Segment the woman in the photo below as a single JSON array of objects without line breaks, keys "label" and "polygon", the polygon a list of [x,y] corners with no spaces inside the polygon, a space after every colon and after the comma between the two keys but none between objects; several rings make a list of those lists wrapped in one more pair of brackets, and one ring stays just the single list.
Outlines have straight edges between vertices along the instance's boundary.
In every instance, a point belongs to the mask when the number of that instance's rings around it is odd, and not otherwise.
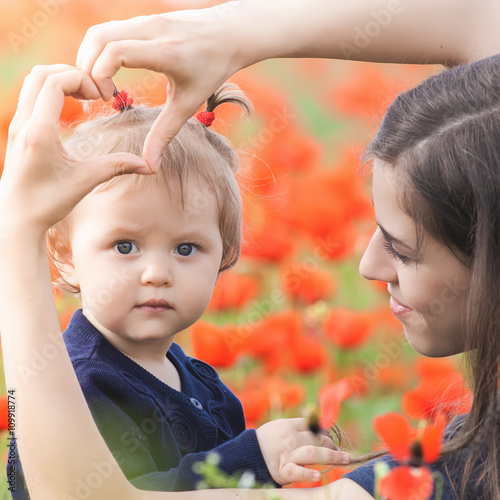
[{"label": "woman", "polygon": [[[91,72],[96,84],[83,72],[65,67],[40,68],[26,81],[11,129],[4,175],[0,184],[0,210],[2,239],[0,246],[3,279],[0,286],[0,317],[8,388],[18,388],[23,411],[18,414],[17,433],[21,453],[31,458],[24,465],[32,498],[73,498],[86,488],[96,498],[160,498],[164,493],[141,492],[129,486],[99,435],[83,400],[61,337],[54,307],[45,250],[45,230],[65,215],[94,186],[113,176],[149,168],[143,161],[130,155],[109,156],[90,164],[79,164],[67,158],[57,140],[57,121],[65,94],[96,99],[102,93],[108,98],[106,86],[122,61],[129,65],[113,44],[97,43],[89,37],[79,62],[85,70]],[[470,239],[460,246],[443,232],[442,222],[435,231],[422,222],[422,246],[419,240],[401,241],[409,237],[408,227],[419,227],[418,213],[412,214],[410,226],[398,226],[405,234],[390,234],[384,244],[377,229],[361,269],[369,277],[386,280],[395,299],[403,302],[393,308],[409,325],[404,325],[416,348],[432,355],[450,354],[449,345],[419,345],[411,335],[420,331],[411,323],[412,311],[421,312],[412,302],[404,303],[405,296],[395,262],[380,257],[388,252],[410,259],[403,251],[406,247],[397,246],[396,239],[416,252],[412,258],[425,262],[431,251],[427,245],[430,240],[446,256],[446,262],[462,272],[464,281],[460,283],[471,293],[464,294],[469,301],[480,289],[476,284],[480,252],[473,246],[472,263],[467,252]],[[150,168],[155,169],[155,157],[177,125],[196,108],[200,96],[196,91],[194,72],[186,72],[187,64],[163,68],[170,78],[169,123],[163,123],[161,135],[157,126],[145,152]],[[394,172],[399,172],[399,157],[379,148],[373,155],[383,163],[374,167],[382,192],[393,193],[392,199],[402,214],[408,216],[413,200],[400,200],[396,182],[401,178],[390,170],[390,165],[398,163]],[[279,494],[283,498],[327,498],[329,494],[339,494],[340,498],[371,498],[367,492],[348,478],[318,490],[289,490]],[[490,392],[490,398],[481,398],[482,403],[470,414],[463,442],[451,442],[456,448],[466,444],[492,407],[496,394],[491,394],[491,380],[498,375],[490,373],[482,383]],[[18,367],[30,366],[34,352],[47,352],[49,348],[58,354],[32,379],[24,385]],[[196,48],[196,40],[189,44],[187,25],[202,27],[203,22],[196,19],[168,21],[179,28],[178,34],[185,33],[185,47]],[[216,492],[220,497],[268,498],[268,492]],[[204,85],[208,74],[213,80],[224,79],[238,66],[225,63],[226,72],[203,73]],[[463,335],[463,350],[471,347],[470,325],[453,337],[452,344]],[[381,214],[377,200],[386,198],[375,190],[374,196],[379,224],[388,226],[391,219]],[[303,52],[294,47],[294,55],[319,55],[304,39]],[[384,264],[376,268],[389,274],[375,276],[369,265],[370,259]],[[156,66],[147,55],[141,65],[161,69],[159,53]],[[187,498],[208,497],[210,492],[187,493]],[[133,54],[140,43],[128,42],[127,54]],[[493,344],[487,350],[493,359],[499,354]],[[34,439],[35,429],[54,429],[52,433],[42,432]],[[202,44],[210,38],[206,33],[197,39]],[[489,307],[496,302],[489,301],[489,296],[481,296]],[[494,325],[491,306],[487,320]],[[75,450],[62,457],[60,449]],[[383,208],[382,213],[394,214],[392,208]],[[406,169],[401,177],[403,182],[408,182]],[[101,54],[102,58],[88,57],[85,54]],[[210,12],[214,23],[217,11]],[[29,419],[36,415],[36,424]],[[491,263],[491,248],[487,254]],[[487,284],[485,276],[480,286]]]}]

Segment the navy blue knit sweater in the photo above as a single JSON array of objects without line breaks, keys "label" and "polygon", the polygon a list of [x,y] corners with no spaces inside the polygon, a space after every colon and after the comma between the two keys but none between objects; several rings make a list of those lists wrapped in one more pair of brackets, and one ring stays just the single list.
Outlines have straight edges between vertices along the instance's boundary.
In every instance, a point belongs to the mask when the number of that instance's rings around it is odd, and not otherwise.
[{"label": "navy blue knit sweater", "polygon": [[[200,478],[191,468],[195,462],[204,461],[211,450],[220,456],[219,469],[229,474],[244,470],[254,472],[257,481],[275,485],[267,468],[254,430],[245,430],[244,414],[240,401],[222,382],[214,369],[204,362],[186,356],[179,345],[173,343],[167,355],[180,375],[182,392],[175,391],[111,345],[78,309],[74,314],[63,336],[77,376],[92,414],[101,433],[127,478],[138,488],[147,490],[168,491],[194,490]],[[17,469],[15,500],[30,498],[25,488],[20,463]]]}]

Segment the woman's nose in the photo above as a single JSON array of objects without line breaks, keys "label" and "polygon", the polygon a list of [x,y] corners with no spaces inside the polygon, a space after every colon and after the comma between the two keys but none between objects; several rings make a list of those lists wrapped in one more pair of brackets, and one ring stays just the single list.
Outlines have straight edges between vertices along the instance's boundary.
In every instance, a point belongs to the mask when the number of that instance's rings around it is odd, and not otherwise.
[{"label": "woman's nose", "polygon": [[360,274],[366,279],[371,280],[376,280],[391,283],[398,283],[398,276],[393,258],[388,254],[383,245],[384,238],[379,228],[374,233],[370,241],[360,262],[359,269]]},{"label": "woman's nose", "polygon": [[163,285],[171,286],[173,283],[172,262],[168,255],[164,252],[150,252],[148,255],[143,257],[143,266],[141,278],[142,285],[151,284],[157,286],[165,286]]}]

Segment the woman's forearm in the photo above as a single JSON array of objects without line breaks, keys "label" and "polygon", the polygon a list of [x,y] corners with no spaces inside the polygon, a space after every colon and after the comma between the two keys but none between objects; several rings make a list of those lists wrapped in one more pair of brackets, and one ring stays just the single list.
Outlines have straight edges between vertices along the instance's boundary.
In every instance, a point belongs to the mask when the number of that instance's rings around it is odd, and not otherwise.
[{"label": "woman's forearm", "polygon": [[277,57],[316,57],[385,62],[429,63],[454,64],[484,57],[500,50],[500,31],[497,26],[500,19],[500,3],[489,0],[271,0],[240,0],[217,6],[228,46],[235,49],[239,65],[243,67],[265,59]]},{"label": "woman's forearm", "polygon": [[100,498],[127,498],[127,482],[98,432],[82,394],[62,338],[53,298],[46,250],[44,238],[24,230],[4,235],[0,247],[0,324],[7,388],[13,395],[15,433],[24,471],[32,499],[45,498],[62,498],[64,494],[75,497],[88,486],[89,480],[99,476]]}]

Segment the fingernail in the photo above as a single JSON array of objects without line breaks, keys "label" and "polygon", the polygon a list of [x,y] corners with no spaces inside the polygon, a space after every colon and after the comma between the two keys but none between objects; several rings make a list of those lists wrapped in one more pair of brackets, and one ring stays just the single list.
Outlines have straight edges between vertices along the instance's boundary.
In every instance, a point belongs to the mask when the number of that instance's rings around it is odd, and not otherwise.
[{"label": "fingernail", "polygon": [[143,167],[138,168],[135,172],[137,174],[147,175],[152,173],[152,171],[151,169],[148,165]]},{"label": "fingernail", "polygon": [[321,476],[320,472],[317,471],[313,473],[313,479],[314,481],[318,481],[319,480]]},{"label": "fingernail", "polygon": [[342,453],[342,463],[344,463],[346,464],[350,462],[350,455],[347,453]]},{"label": "fingernail", "polygon": [[154,159],[150,162],[148,162],[149,166],[151,172],[155,173],[159,171],[161,163],[160,159],[159,157]]}]

